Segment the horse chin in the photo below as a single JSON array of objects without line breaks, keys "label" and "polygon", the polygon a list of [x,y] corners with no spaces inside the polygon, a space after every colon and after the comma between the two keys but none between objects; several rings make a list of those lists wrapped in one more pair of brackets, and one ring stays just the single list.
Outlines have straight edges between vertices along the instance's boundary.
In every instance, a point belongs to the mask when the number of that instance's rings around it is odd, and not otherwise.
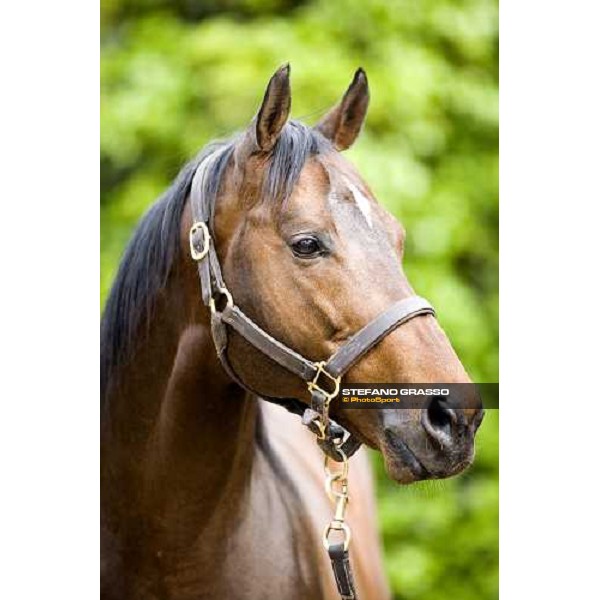
[{"label": "horse chin", "polygon": [[403,442],[399,441],[391,449],[388,444],[382,449],[386,471],[389,477],[394,481],[401,484],[409,484],[428,479],[434,478],[428,470],[408,447]]},{"label": "horse chin", "polygon": [[402,485],[407,485],[427,479],[427,476],[423,473],[415,473],[412,469],[408,467],[401,461],[393,459],[388,461],[386,458],[385,463],[386,472],[389,478],[395,482]]},{"label": "horse chin", "polygon": [[386,443],[382,450],[387,475],[394,481],[404,485],[426,480],[444,479],[458,475],[468,468],[473,463],[474,455],[472,451],[465,456],[448,457],[441,462],[437,460],[430,460],[426,457],[419,456],[400,440],[394,440],[394,444]]}]

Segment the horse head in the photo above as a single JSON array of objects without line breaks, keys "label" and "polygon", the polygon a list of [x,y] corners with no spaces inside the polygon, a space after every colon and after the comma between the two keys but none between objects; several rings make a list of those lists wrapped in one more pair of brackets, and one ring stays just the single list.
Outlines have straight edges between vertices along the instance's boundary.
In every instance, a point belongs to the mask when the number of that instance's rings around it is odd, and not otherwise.
[{"label": "horse head", "polygon": [[[289,66],[283,66],[272,76],[257,114],[247,129],[229,143],[216,147],[200,165],[204,186],[216,196],[215,207],[211,216],[215,247],[227,286],[237,305],[271,336],[313,361],[325,360],[340,348],[350,337],[396,301],[415,295],[402,267],[406,233],[403,227],[378,201],[355,167],[341,154],[355,142],[366,116],[370,92],[365,72],[359,68],[341,100],[313,128],[289,119],[291,98]],[[335,401],[331,405],[332,416],[361,441],[383,453],[387,470],[392,479],[405,483],[422,479],[447,477],[462,471],[473,459],[475,433],[484,413],[479,407],[468,408],[434,397],[407,409],[352,410]],[[470,379],[434,315],[422,315],[397,328],[371,348],[344,376],[343,382],[470,383]],[[230,365],[242,382],[263,396],[296,398],[308,402],[309,398],[305,383],[268,358],[236,332],[231,332],[228,349]],[[192,220],[188,210],[184,219],[184,245]]]}]

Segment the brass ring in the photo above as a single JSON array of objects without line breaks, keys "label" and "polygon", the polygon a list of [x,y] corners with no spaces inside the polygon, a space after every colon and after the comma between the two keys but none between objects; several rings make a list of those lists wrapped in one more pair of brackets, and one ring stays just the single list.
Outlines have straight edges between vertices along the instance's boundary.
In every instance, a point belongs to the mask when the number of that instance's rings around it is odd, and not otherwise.
[{"label": "brass ring", "polygon": [[338,471],[332,471],[329,467],[329,463],[330,457],[327,455],[325,455],[324,460],[324,468],[327,478],[335,474],[340,474],[343,479],[347,479],[349,471],[349,461],[347,456],[341,447],[336,447],[336,451],[342,456],[342,469]]},{"label": "brass ring", "polygon": [[[233,299],[231,294],[226,287],[216,288],[218,292],[226,297],[226,304],[225,308],[229,308],[233,306]],[[209,306],[212,314],[215,314],[217,311],[215,302],[214,297],[211,297],[209,301]]]},{"label": "brass ring", "polygon": [[329,540],[329,535],[332,530],[340,531],[344,531],[344,551],[347,551],[349,547],[351,536],[351,531],[347,524],[343,522],[337,521],[333,521],[325,527],[322,538],[323,544],[325,548],[328,552],[330,547]]}]

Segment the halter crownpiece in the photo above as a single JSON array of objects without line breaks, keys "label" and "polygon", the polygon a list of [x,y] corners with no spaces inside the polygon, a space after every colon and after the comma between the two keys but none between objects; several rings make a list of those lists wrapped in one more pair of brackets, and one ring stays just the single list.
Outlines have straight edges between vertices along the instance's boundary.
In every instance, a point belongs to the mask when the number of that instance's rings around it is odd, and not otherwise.
[{"label": "halter crownpiece", "polygon": [[[342,376],[380,341],[399,326],[420,315],[436,315],[433,308],[424,298],[412,296],[396,302],[357,332],[326,361],[316,362],[308,359],[270,335],[244,313],[236,304],[224,281],[211,232],[211,223],[214,213],[214,206],[209,205],[201,191],[204,172],[201,163],[192,182],[190,202],[194,222],[189,233],[190,253],[198,268],[203,303],[210,309],[212,335],[218,357],[228,375],[245,390],[268,401],[281,405],[294,414],[302,415],[302,421],[316,436],[318,445],[326,456],[326,490],[335,504],[335,516],[323,532],[323,543],[330,557],[339,593],[343,600],[357,600],[348,553],[350,530],[345,521],[345,512],[348,501],[348,458],[354,454],[361,444],[352,434],[329,418],[330,403],[338,396]],[[228,340],[228,326],[266,356],[304,381],[312,398],[308,409],[299,399],[267,397],[252,389],[239,378],[232,367],[227,354]],[[327,458],[343,464],[342,470],[334,473],[328,469]],[[343,532],[343,543],[330,543],[329,538],[333,531]]]}]

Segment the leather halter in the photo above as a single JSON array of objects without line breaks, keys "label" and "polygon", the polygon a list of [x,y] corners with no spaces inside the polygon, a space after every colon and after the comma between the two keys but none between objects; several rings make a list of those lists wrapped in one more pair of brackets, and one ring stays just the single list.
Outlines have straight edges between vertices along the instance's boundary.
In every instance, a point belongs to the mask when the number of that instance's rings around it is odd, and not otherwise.
[{"label": "leather halter", "polygon": [[[291,412],[302,415],[302,421],[317,437],[317,442],[326,456],[327,492],[336,504],[335,516],[323,533],[323,542],[330,558],[337,587],[342,600],[357,600],[357,596],[348,551],[350,532],[344,516],[348,499],[347,469],[349,458],[362,444],[349,432],[329,418],[329,404],[338,395],[342,376],[382,339],[399,326],[420,315],[435,315],[433,307],[425,300],[417,296],[408,297],[395,303],[357,332],[326,361],[316,362],[303,356],[270,335],[251,319],[235,304],[223,278],[211,231],[215,208],[202,192],[204,172],[201,164],[192,181],[190,203],[194,222],[189,233],[191,257],[197,262],[203,303],[210,308],[212,335],[218,356],[225,370],[234,381],[244,389],[268,401],[282,405]],[[297,399],[267,397],[253,390],[238,377],[231,365],[227,353],[229,326],[267,357],[304,381],[311,395],[310,409]],[[343,464],[343,472],[333,473],[327,470],[327,457]],[[333,529],[344,534],[344,543],[330,543],[328,536]],[[332,488],[335,481],[342,486],[337,491]]]},{"label": "leather halter", "polygon": [[[329,419],[329,404],[338,394],[342,376],[381,340],[399,326],[420,315],[436,315],[433,308],[424,298],[412,296],[396,302],[356,333],[326,361],[318,362],[310,360],[271,336],[249,317],[235,304],[223,278],[211,231],[215,207],[209,205],[202,191],[203,168],[199,167],[192,182],[190,200],[194,223],[189,233],[191,257],[197,262],[203,302],[211,310],[211,330],[218,356],[225,370],[235,382],[248,391],[266,400],[283,406],[291,412],[302,415],[303,422],[317,437],[317,441],[324,452],[335,461],[341,461],[343,456],[351,456],[360,446],[360,442],[344,428]],[[266,356],[298,377],[305,381],[311,394],[310,408],[297,399],[266,397],[243,383],[232,368],[227,353],[229,326]]]}]

